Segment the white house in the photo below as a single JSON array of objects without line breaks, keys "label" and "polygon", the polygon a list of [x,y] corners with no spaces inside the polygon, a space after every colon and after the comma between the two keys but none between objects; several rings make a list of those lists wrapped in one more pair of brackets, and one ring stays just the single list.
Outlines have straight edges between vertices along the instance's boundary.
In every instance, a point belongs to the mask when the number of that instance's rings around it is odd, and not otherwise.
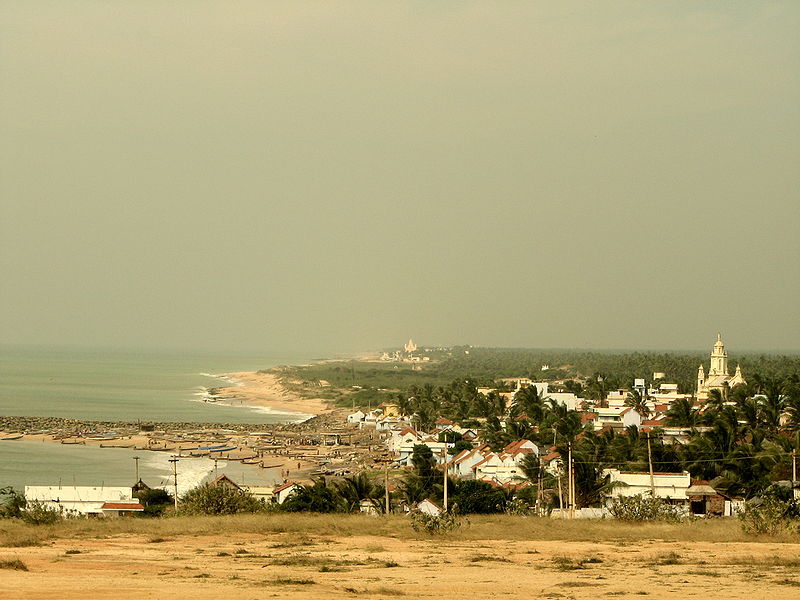
[{"label": "white house", "polygon": [[416,510],[424,514],[432,516],[439,516],[443,511],[443,509],[433,502],[427,498],[419,502],[416,507]]},{"label": "white house", "polygon": [[484,460],[485,457],[481,451],[477,449],[467,450],[463,450],[452,459],[449,464],[450,473],[460,478],[471,478],[475,475],[472,467],[478,463]]},{"label": "white house", "polygon": [[25,486],[25,498],[27,502],[39,502],[48,508],[63,511],[69,514],[76,514],[94,516],[126,516],[136,512],[141,512],[145,509],[132,495],[132,487],[55,486]]},{"label": "white house", "polygon": [[605,427],[611,427],[617,429],[623,429],[633,425],[639,427],[642,423],[642,419],[640,414],[630,407],[606,408],[595,407],[591,410],[596,416],[594,419],[594,427],[597,432]]},{"label": "white house", "polygon": [[347,423],[358,423],[363,422],[367,414],[360,410],[359,410],[347,416]]},{"label": "white house", "polygon": [[443,464],[448,461],[448,457],[447,450],[455,444],[428,440],[421,440],[416,442],[402,443],[397,450],[398,456],[398,463],[402,466],[406,466],[411,464],[411,458],[413,454],[414,446],[419,445],[424,445],[431,449],[433,456],[437,464]]},{"label": "white house", "polygon": [[296,490],[300,489],[300,486],[294,482],[289,481],[274,488],[272,492],[273,494],[272,501],[280,505],[289,498]]},{"label": "white house", "polygon": [[494,481],[500,484],[511,483],[517,481],[524,480],[525,476],[520,466],[512,455],[505,453],[497,453],[489,452],[483,460],[472,467],[475,479],[480,480]]},{"label": "white house", "polygon": [[611,476],[610,482],[622,482],[624,486],[615,487],[610,494],[611,498],[620,496],[649,495],[654,487],[655,496],[674,504],[685,504],[689,502],[685,491],[691,486],[691,478],[689,472],[673,473],[654,472],[651,486],[651,477],[649,472],[626,472],[615,469],[605,469],[602,474]]}]

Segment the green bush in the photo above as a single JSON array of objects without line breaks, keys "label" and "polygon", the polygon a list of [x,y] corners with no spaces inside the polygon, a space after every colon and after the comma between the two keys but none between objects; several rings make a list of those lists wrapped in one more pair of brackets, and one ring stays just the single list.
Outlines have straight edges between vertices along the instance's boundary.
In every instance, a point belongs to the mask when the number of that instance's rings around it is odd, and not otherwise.
[{"label": "green bush", "polygon": [[50,525],[62,521],[65,517],[74,515],[69,514],[62,509],[58,509],[48,506],[44,503],[35,500],[26,502],[24,510],[21,511],[19,517],[23,522],[34,525]]},{"label": "green bush", "polygon": [[641,521],[665,521],[678,522],[687,517],[684,511],[678,506],[671,505],[659,498],[638,494],[631,496],[620,496],[612,499],[608,507],[611,514],[619,520],[632,522]]},{"label": "green bush", "polygon": [[20,518],[26,503],[24,495],[10,486],[0,488],[0,518]]},{"label": "green bush", "polygon": [[191,490],[184,495],[179,504],[179,512],[188,515],[221,515],[241,513],[254,513],[266,511],[267,508],[265,504],[244,491],[224,486],[213,486],[206,483]]},{"label": "green bush", "polygon": [[441,534],[449,532],[459,528],[462,524],[462,518],[458,517],[452,513],[443,513],[439,515],[431,515],[419,512],[413,512],[411,515],[411,526],[414,531],[419,532],[424,532],[430,535]]},{"label": "green bush", "polygon": [[162,489],[154,488],[152,489],[146,489],[138,491],[134,495],[144,507],[144,511],[140,515],[147,517],[156,517],[161,516],[167,507],[171,506],[174,502],[173,496]]},{"label": "green bush", "polygon": [[762,534],[773,535],[783,532],[800,532],[800,503],[794,499],[785,500],[771,494],[766,494],[760,498],[749,501],[745,504],[745,508],[738,516],[743,532],[750,534]]}]

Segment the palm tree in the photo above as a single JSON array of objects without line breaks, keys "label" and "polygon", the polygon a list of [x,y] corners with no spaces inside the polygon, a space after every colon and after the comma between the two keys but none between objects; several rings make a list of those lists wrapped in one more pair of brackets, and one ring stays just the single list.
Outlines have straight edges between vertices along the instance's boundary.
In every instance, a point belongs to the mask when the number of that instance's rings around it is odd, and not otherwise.
[{"label": "palm tree", "polygon": [[383,487],[371,480],[367,473],[363,471],[355,475],[341,479],[336,481],[337,488],[350,512],[358,511],[362,500],[369,500],[377,510],[382,510],[382,505],[381,500],[384,494]]},{"label": "palm tree", "polygon": [[650,412],[648,405],[650,398],[647,392],[641,393],[638,389],[634,389],[628,392],[625,402],[625,405],[634,409],[644,420],[649,416]]},{"label": "palm tree", "polygon": [[587,381],[586,388],[589,393],[589,397],[595,400],[600,407],[607,407],[607,396],[611,388],[607,378],[600,373],[596,373],[593,378]]},{"label": "palm tree", "polygon": [[680,427],[694,428],[700,423],[700,416],[698,412],[693,406],[691,400],[687,398],[679,398],[672,402],[666,414],[670,425]]},{"label": "palm tree", "polygon": [[541,395],[537,387],[532,385],[519,389],[514,396],[512,408],[520,414],[524,414],[532,421],[537,424],[543,420],[545,413],[545,400]]}]

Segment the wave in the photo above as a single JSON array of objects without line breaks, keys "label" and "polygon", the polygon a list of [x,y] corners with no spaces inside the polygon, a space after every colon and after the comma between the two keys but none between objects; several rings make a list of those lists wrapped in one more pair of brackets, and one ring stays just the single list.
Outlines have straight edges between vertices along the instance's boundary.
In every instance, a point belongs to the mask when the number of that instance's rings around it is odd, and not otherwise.
[{"label": "wave", "polygon": [[[182,495],[207,480],[214,470],[213,463],[203,458],[190,458],[182,457],[177,464],[178,478],[178,495]],[[159,479],[159,483],[154,486],[165,489],[171,493],[174,489],[173,468],[169,461],[171,457],[167,453],[149,452],[142,466],[155,471],[155,478]]]}]

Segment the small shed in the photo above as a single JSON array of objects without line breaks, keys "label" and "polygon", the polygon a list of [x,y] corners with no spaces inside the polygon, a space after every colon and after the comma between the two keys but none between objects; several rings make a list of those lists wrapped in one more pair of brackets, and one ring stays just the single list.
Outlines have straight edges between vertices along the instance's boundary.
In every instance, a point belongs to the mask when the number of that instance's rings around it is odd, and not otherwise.
[{"label": "small shed", "polygon": [[731,511],[726,509],[726,501],[730,499],[715,490],[707,481],[694,481],[686,491],[686,495],[689,500],[689,507],[692,515],[701,516],[724,516]]},{"label": "small shed", "polygon": [[362,499],[359,504],[359,510],[361,513],[373,516],[376,516],[380,513],[373,501],[369,499]]}]

